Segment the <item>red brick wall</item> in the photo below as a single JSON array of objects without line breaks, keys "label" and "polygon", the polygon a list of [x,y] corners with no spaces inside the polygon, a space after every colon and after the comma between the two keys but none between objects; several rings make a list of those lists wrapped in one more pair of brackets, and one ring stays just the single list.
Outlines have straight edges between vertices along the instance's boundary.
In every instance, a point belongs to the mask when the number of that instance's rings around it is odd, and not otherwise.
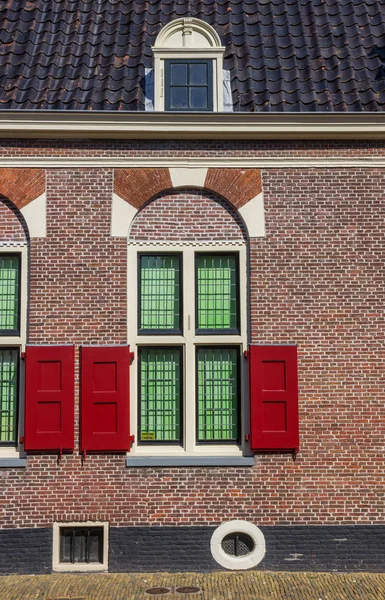
[{"label": "red brick wall", "polygon": [[153,241],[209,241],[213,240],[226,241],[234,240],[245,241],[246,235],[242,220],[238,217],[237,212],[226,202],[212,194],[188,190],[180,190],[161,196],[155,199],[141,210],[136,217],[131,228],[130,235],[130,240]]},{"label": "red brick wall", "polygon": [[14,204],[4,197],[0,195],[0,242],[22,242],[26,243],[28,236],[28,231],[24,220],[21,214]]},{"label": "red brick wall", "polygon": [[[244,518],[259,524],[346,524],[383,522],[384,441],[385,433],[383,378],[384,287],[383,266],[384,253],[385,169],[329,169],[283,168],[263,170],[267,237],[251,242],[251,332],[254,343],[298,343],[299,353],[300,423],[301,448],[296,461],[286,454],[256,454],[255,468],[126,469],[123,456],[91,456],[82,465],[79,455],[65,456],[59,465],[54,455],[29,456],[27,469],[0,469],[3,500],[0,504],[0,523],[2,527],[48,526],[54,519],[108,519],[112,525],[180,524],[185,525],[213,524],[233,518]],[[111,169],[70,169],[47,170],[48,237],[31,242],[31,290],[30,341],[36,343],[124,343],[126,339],[126,240],[110,238],[110,213],[113,184]],[[201,154],[234,152],[248,155],[269,154],[384,155],[384,143],[291,143],[286,145],[255,143],[174,143],[164,144],[164,153]],[[78,154],[111,155],[160,152],[161,142],[64,143],[64,151],[48,140],[37,143],[25,142],[25,154]],[[15,142],[6,141],[3,153],[20,154]],[[190,194],[189,200],[197,198],[207,206],[208,197]],[[171,203],[171,195],[160,200],[159,207]],[[188,195],[179,194],[184,204]]]}]

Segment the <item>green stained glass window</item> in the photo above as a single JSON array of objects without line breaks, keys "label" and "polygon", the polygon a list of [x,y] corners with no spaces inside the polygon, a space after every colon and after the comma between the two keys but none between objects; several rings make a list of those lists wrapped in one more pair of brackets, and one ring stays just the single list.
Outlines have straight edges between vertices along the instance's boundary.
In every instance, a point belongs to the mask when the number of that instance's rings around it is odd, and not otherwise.
[{"label": "green stained glass window", "polygon": [[233,333],[238,332],[239,328],[238,273],[237,257],[235,255],[197,254],[196,263],[197,309],[197,332],[215,331]]},{"label": "green stained glass window", "polygon": [[19,325],[19,296],[20,274],[20,257],[13,255],[0,255],[0,334],[13,334],[18,333]]},{"label": "green stained glass window", "polygon": [[179,255],[141,255],[139,259],[140,263],[140,304],[139,333],[146,333],[181,332],[181,308],[180,259]]},{"label": "green stained glass window", "polygon": [[236,441],[239,437],[238,432],[239,382],[238,372],[239,354],[237,348],[221,347],[202,347],[197,349],[197,404],[198,442],[215,442]]},{"label": "green stained glass window", "polygon": [[140,352],[140,361],[139,365],[140,375],[140,417],[139,438],[140,442],[180,442],[181,438],[181,349],[174,347],[141,347]]},{"label": "green stained glass window", "polygon": [[18,350],[14,349],[0,349],[0,443],[15,443],[16,439],[17,421],[17,405],[18,383]]}]

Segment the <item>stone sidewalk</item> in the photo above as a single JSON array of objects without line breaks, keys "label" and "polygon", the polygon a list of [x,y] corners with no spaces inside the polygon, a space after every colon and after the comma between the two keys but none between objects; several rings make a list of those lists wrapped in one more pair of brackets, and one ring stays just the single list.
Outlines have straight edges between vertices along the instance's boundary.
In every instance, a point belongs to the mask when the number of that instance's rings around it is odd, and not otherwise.
[{"label": "stone sidewalk", "polygon": [[170,600],[364,600],[385,600],[385,574],[356,573],[352,574],[308,573],[281,573],[248,571],[204,574],[189,573],[177,574],[164,573],[150,574],[61,574],[38,576],[0,576],[0,600],[148,600],[155,598]]}]

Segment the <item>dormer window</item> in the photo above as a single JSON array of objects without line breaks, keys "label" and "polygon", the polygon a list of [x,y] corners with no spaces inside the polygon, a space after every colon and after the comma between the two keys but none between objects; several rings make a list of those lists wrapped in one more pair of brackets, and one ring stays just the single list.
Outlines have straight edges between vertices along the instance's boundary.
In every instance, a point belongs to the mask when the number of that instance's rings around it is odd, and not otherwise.
[{"label": "dormer window", "polygon": [[223,111],[223,56],[225,48],[221,45],[221,41],[215,30],[205,22],[194,18],[182,18],[171,22],[160,31],[153,48],[155,81],[154,102],[156,111],[198,111]]}]

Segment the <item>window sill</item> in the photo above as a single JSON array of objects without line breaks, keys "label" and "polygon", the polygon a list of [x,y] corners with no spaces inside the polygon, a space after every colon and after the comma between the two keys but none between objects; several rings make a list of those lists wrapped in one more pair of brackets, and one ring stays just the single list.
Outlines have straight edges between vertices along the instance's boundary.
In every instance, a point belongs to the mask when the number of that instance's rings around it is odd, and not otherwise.
[{"label": "window sill", "polygon": [[146,457],[126,457],[126,467],[229,467],[233,466],[242,467],[252,467],[254,464],[254,457],[246,457],[236,456],[232,457],[228,456],[195,456],[171,457],[173,456],[155,457],[150,456]]},{"label": "window sill", "polygon": [[0,468],[7,467],[5,468],[14,467],[26,467],[27,462],[25,458],[21,459],[22,458],[14,458],[0,457]]}]

